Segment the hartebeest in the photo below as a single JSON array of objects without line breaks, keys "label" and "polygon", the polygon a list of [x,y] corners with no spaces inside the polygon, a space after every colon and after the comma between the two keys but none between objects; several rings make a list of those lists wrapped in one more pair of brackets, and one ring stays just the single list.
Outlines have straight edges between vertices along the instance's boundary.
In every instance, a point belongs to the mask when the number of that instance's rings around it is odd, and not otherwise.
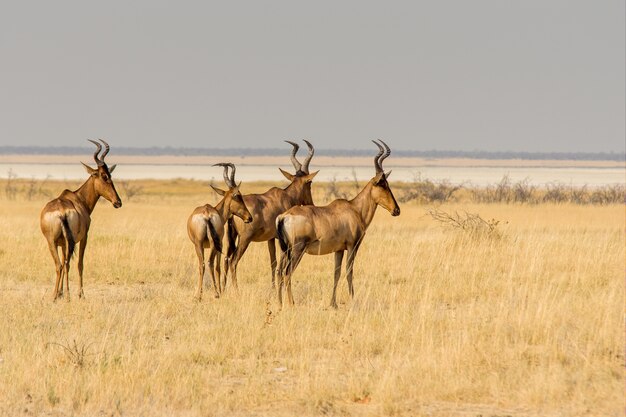
[{"label": "hartebeest", "polygon": [[347,251],[346,272],[350,296],[354,297],[353,280],[353,271],[354,261],[360,245],[379,205],[389,211],[392,216],[399,216],[400,210],[387,181],[390,174],[383,171],[382,161],[390,155],[390,148],[380,139],[380,144],[374,141],[380,151],[374,159],[376,174],[353,200],[338,199],[325,206],[304,206],[294,207],[277,217],[276,223],[278,239],[283,252],[279,270],[279,284],[278,299],[282,307],[282,286],[286,287],[290,304],[294,304],[291,286],[291,278],[293,273],[304,254],[321,255],[335,253],[335,266],[334,283],[331,306],[336,308],[336,290],[340,275],[344,251]]},{"label": "hartebeest", "polygon": [[[115,208],[120,208],[122,204],[111,177],[116,165],[108,167],[104,160],[110,149],[108,143],[100,139],[106,150],[98,157],[103,145],[95,141],[88,140],[96,145],[97,149],[93,156],[97,166],[96,170],[81,162],[90,176],[87,180],[77,191],[64,190],[59,197],[51,201],[44,206],[40,216],[40,224],[41,230],[48,243],[49,249],[56,266],[56,279],[53,297],[53,301],[63,295],[63,277],[65,277],[65,285],[67,301],[70,301],[69,282],[69,273],[70,261],[76,244],[80,244],[78,257],[79,289],[79,298],[84,297],[83,286],[83,260],[88,238],[90,223],[90,216],[101,196],[112,203]],[[58,250],[59,245],[62,250],[62,257],[59,259]]]},{"label": "hartebeest", "polygon": [[236,217],[229,221],[228,228],[228,239],[229,245],[226,260],[226,268],[228,273],[232,278],[233,287],[237,288],[237,265],[251,242],[259,242],[268,241],[272,279],[272,286],[275,286],[276,256],[275,242],[276,234],[276,217],[290,208],[302,204],[313,204],[311,189],[312,180],[319,171],[309,173],[309,165],[314,153],[314,148],[309,142],[305,140],[310,152],[302,164],[295,157],[299,148],[299,144],[289,141],[285,141],[292,145],[291,161],[296,171],[293,175],[279,168],[281,172],[291,183],[284,189],[274,187],[262,194],[252,194],[244,195],[244,202],[253,215],[253,222],[246,224]]},{"label": "hartebeest", "polygon": [[[225,191],[211,185],[215,192],[224,198],[214,207],[208,204],[196,208],[190,216],[187,223],[187,231],[190,239],[194,245],[199,263],[199,276],[198,285],[195,297],[200,300],[202,296],[204,274],[205,270],[204,257],[204,248],[211,248],[208,261],[209,271],[213,282],[216,298],[220,296],[222,288],[221,281],[221,261],[222,243],[225,224],[233,215],[239,217],[245,223],[252,222],[252,216],[246,206],[235,180],[235,166],[231,163],[220,163],[213,166],[224,166],[223,177],[229,190]],[[228,168],[232,169],[229,177]]]}]

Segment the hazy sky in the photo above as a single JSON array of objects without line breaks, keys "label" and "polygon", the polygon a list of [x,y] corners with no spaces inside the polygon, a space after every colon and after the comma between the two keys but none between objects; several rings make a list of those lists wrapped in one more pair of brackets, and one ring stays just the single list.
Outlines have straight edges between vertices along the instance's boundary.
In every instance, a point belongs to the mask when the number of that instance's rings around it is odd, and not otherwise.
[{"label": "hazy sky", "polygon": [[13,1],[0,4],[0,144],[85,146],[85,138],[104,137],[112,144],[129,146],[280,147],[282,139],[309,138],[320,148],[368,148],[370,139],[381,137],[397,149],[553,151],[625,151],[625,2],[621,0],[417,1],[399,2],[367,1],[140,1]]}]

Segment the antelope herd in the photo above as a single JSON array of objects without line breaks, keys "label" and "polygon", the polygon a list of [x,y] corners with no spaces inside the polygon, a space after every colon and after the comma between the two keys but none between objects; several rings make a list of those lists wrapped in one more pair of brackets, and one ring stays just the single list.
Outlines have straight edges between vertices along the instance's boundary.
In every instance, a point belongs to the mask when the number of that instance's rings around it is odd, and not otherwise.
[{"label": "antelope herd", "polygon": [[[318,171],[310,173],[309,166],[315,150],[311,143],[305,140],[309,153],[301,164],[296,157],[299,147],[296,142],[286,141],[292,146],[291,161],[295,170],[294,174],[278,169],[291,182],[285,189],[273,187],[264,193],[243,195],[235,179],[236,166],[231,163],[220,163],[213,165],[222,167],[227,191],[211,186],[223,198],[214,206],[208,204],[195,208],[187,220],[187,232],[198,256],[198,283],[194,298],[201,300],[205,270],[205,249],[209,249],[208,268],[212,279],[215,297],[219,297],[227,285],[227,277],[231,276],[232,286],[237,289],[237,266],[251,242],[267,242],[268,246],[273,289],[278,275],[278,301],[282,307],[282,287],[286,288],[289,304],[295,304],[291,288],[292,276],[304,254],[319,255],[335,253],[335,269],[331,306],[337,309],[336,294],[344,253],[347,252],[346,274],[350,296],[354,298],[353,277],[354,262],[361,243],[379,205],[397,217],[401,212],[387,181],[391,171],[385,173],[381,164],[392,152],[383,140],[373,141],[379,150],[374,159],[375,175],[352,200],[337,199],[325,206],[314,206],[311,192],[312,182]],[[56,278],[52,301],[64,296],[63,280],[65,284],[66,301],[70,300],[69,283],[70,261],[76,244],[79,244],[78,264],[79,282],[78,297],[83,298],[83,261],[90,224],[90,217],[100,196],[110,201],[116,209],[123,205],[110,176],[116,166],[108,167],[104,160],[110,149],[108,143],[100,139],[100,143],[90,140],[97,148],[94,154],[95,169],[83,163],[89,177],[76,191],[64,190],[60,196],[45,205],[40,216],[40,225],[55,264]],[[227,244],[223,275],[221,271],[221,257],[225,233]],[[276,255],[275,239],[279,240],[281,255],[279,264]]]}]

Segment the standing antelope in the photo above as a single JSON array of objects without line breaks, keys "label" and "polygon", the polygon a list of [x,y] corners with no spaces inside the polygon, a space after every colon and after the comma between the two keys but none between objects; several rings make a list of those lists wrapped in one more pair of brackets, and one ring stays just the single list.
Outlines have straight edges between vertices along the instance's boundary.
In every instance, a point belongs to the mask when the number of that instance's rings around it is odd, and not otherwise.
[{"label": "standing antelope", "polygon": [[[103,197],[112,203],[115,208],[120,208],[122,203],[113,183],[111,175],[117,165],[108,167],[104,160],[110,149],[108,143],[100,139],[105,148],[104,152],[98,156],[103,147],[97,141],[89,140],[98,147],[93,156],[98,168],[94,169],[81,162],[90,176],[82,186],[75,191],[64,190],[59,197],[51,201],[44,206],[40,216],[40,224],[41,230],[48,243],[49,249],[56,266],[56,278],[53,301],[59,297],[63,296],[63,277],[65,277],[65,289],[67,293],[67,301],[70,301],[69,282],[69,273],[70,261],[76,244],[80,243],[78,263],[79,283],[79,298],[84,297],[83,286],[83,262],[84,254],[87,243],[90,224],[90,217],[99,198]],[[60,260],[58,253],[58,245],[62,250],[62,256]]]},{"label": "standing antelope", "polygon": [[[204,257],[204,248],[211,248],[208,262],[209,270],[214,285],[215,297],[219,297],[222,289],[220,276],[221,272],[220,260],[222,249],[222,242],[225,224],[233,215],[240,218],[246,223],[252,222],[252,217],[243,200],[239,188],[235,181],[235,166],[231,163],[220,163],[213,166],[224,166],[224,180],[228,188],[227,192],[211,185],[215,192],[224,198],[214,207],[208,204],[196,208],[190,216],[187,222],[187,230],[190,240],[194,244],[199,264],[199,279],[195,298],[201,301],[203,286],[203,278],[205,270]],[[232,169],[229,177],[228,173],[228,167]]]},{"label": "standing antelope", "polygon": [[294,207],[278,217],[276,221],[278,238],[283,252],[279,272],[279,284],[278,299],[282,307],[282,286],[286,286],[289,302],[294,304],[291,286],[291,277],[304,253],[315,255],[335,254],[335,266],[334,283],[331,306],[337,309],[336,298],[336,289],[340,275],[344,251],[347,251],[346,272],[350,296],[354,297],[353,280],[353,265],[359,247],[379,205],[389,211],[392,216],[399,216],[400,210],[387,181],[390,174],[383,171],[382,161],[390,155],[390,148],[380,139],[380,144],[373,141],[380,149],[374,160],[376,174],[353,200],[338,199],[325,206],[304,206]]},{"label": "standing antelope", "polygon": [[275,242],[276,234],[276,217],[291,207],[303,204],[313,204],[311,189],[312,180],[319,171],[309,174],[309,165],[314,153],[314,148],[308,141],[304,140],[310,150],[302,165],[295,157],[300,145],[290,141],[285,141],[292,145],[291,161],[296,171],[293,175],[279,168],[281,172],[291,183],[284,189],[274,187],[262,194],[248,194],[243,197],[245,203],[253,215],[252,223],[244,224],[240,219],[234,218],[228,222],[228,239],[229,245],[227,253],[225,267],[232,278],[233,287],[237,288],[237,266],[250,243],[267,241],[270,258],[272,277],[272,286],[275,286],[276,256]]}]

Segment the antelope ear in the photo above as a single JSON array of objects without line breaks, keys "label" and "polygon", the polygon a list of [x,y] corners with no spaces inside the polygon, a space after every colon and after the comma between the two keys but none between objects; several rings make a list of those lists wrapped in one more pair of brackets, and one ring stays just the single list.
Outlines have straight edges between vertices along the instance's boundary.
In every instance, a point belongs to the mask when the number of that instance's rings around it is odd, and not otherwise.
[{"label": "antelope ear", "polygon": [[310,174],[309,174],[304,177],[305,181],[305,182],[310,183],[319,172],[319,170],[314,172]]},{"label": "antelope ear", "polygon": [[85,169],[88,174],[93,176],[97,175],[98,170],[92,168],[86,164],[82,162],[81,163]]},{"label": "antelope ear", "polygon": [[218,195],[223,196],[227,193],[226,192],[212,185],[210,185],[212,188]]},{"label": "antelope ear", "polygon": [[389,177],[391,174],[392,170],[389,170],[389,171],[385,173],[385,178],[389,178]]},{"label": "antelope ear", "polygon": [[295,175],[290,174],[290,173],[283,170],[284,169],[279,168],[280,172],[290,181],[294,181],[293,180],[295,177]]},{"label": "antelope ear", "polygon": [[109,173],[113,173],[113,172],[115,169],[117,165],[115,164],[109,167]]}]

